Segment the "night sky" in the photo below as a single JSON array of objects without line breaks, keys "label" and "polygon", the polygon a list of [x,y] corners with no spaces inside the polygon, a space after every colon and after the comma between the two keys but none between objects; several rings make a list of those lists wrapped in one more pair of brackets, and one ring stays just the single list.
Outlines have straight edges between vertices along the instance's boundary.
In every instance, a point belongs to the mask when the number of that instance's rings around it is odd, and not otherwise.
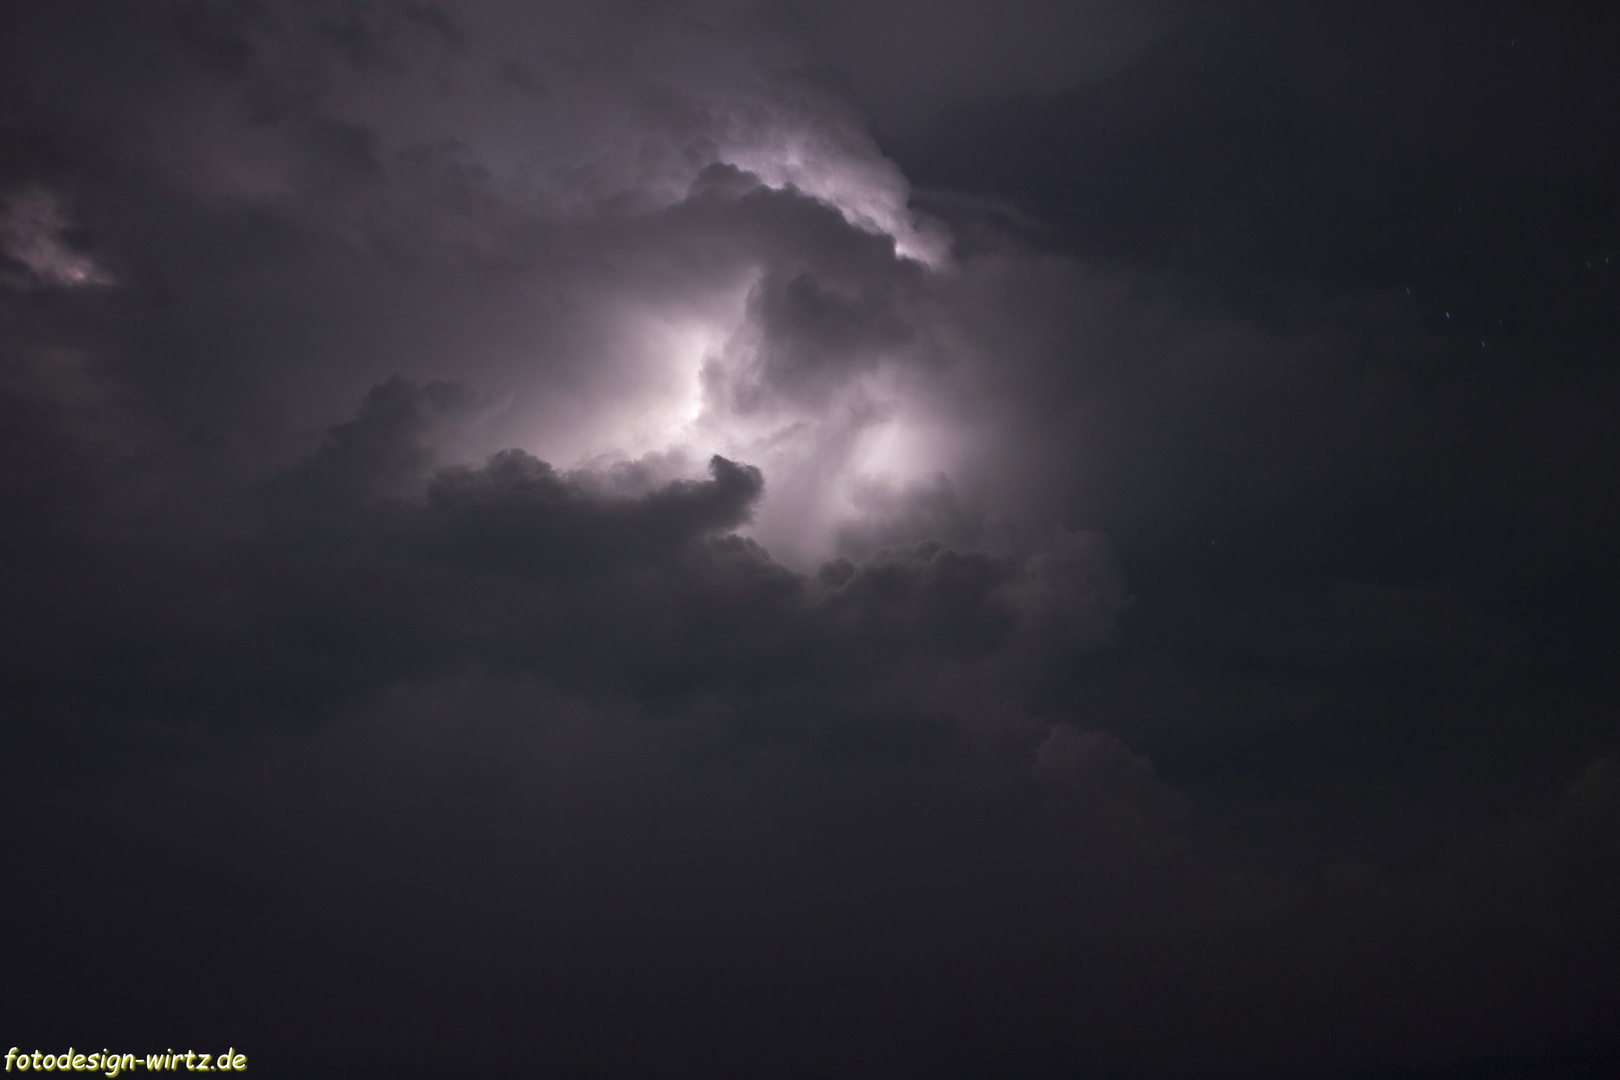
[{"label": "night sky", "polygon": [[1596,2],[1410,0],[690,0],[9,0],[0,25],[0,1051],[240,1051],[263,1077],[1605,1079],[1620,1070],[1620,7]]}]

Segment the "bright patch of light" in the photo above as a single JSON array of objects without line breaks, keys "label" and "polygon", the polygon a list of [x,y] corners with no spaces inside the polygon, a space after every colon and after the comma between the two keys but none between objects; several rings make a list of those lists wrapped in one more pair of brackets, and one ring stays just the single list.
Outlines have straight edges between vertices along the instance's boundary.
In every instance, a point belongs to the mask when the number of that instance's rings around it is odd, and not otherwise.
[{"label": "bright patch of light", "polygon": [[909,480],[930,472],[927,431],[899,419],[893,419],[879,425],[867,434],[852,460],[852,473],[900,481]]},{"label": "bright patch of light", "polygon": [[39,283],[67,288],[110,284],[113,280],[91,259],[71,249],[62,237],[71,224],[57,197],[48,191],[32,190],[16,194],[9,200],[4,214],[0,216],[0,243],[6,254],[28,269]]},{"label": "bright patch of light", "polygon": [[725,330],[701,321],[652,319],[629,336],[629,344],[639,354],[645,375],[632,391],[611,402],[597,402],[595,408],[562,431],[555,423],[526,443],[539,456],[567,464],[569,468],[591,468],[607,462],[629,460],[676,451],[706,450],[698,444],[710,441],[700,429],[704,411],[701,370],[724,338]]},{"label": "bright patch of light", "polygon": [[665,374],[672,393],[666,399],[648,409],[635,436],[650,451],[690,439],[693,427],[703,412],[702,368],[723,337],[712,328],[699,323],[669,326],[655,335],[654,350],[666,358]]}]

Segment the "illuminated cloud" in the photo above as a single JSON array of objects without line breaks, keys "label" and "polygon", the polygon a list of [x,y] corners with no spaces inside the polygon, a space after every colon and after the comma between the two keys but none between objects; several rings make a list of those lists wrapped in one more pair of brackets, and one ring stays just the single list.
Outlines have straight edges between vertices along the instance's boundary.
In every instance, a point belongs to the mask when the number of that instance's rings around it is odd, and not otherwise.
[{"label": "illuminated cloud", "polygon": [[48,287],[73,288],[112,284],[113,278],[87,255],[75,250],[66,237],[73,224],[59,198],[46,189],[27,189],[13,194],[5,200],[5,209],[0,215],[0,247],[9,258],[25,269],[35,283]]},{"label": "illuminated cloud", "polygon": [[[1497,135],[1534,117],[1523,143],[1600,129],[1613,40],[1552,30],[1577,4],[1442,19],[1420,36],[1445,78],[1388,46],[1427,6],[912,0],[53,1],[8,6],[0,24],[0,740],[13,936],[0,1012],[39,1040],[191,1032],[278,1075],[885,1076],[1497,1075],[1493,1055],[1613,1045],[1617,798],[1614,683],[1614,281],[1594,250],[1615,189],[1598,139],[1559,160]],[[1534,59],[1513,55],[1515,114],[1453,74],[1500,78],[1509,22],[1538,23],[1547,42],[1592,40],[1588,67],[1542,73],[1571,99],[1537,112]],[[1497,303],[1577,330],[1458,350],[1391,281],[1424,274],[1456,324]],[[1511,213],[1540,201],[1571,209],[1526,224],[1515,249]]]}]

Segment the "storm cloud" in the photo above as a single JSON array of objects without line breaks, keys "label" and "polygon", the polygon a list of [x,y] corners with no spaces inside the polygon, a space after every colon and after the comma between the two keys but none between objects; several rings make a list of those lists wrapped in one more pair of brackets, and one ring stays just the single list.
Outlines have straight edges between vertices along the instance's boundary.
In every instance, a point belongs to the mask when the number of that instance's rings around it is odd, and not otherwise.
[{"label": "storm cloud", "polygon": [[[1262,5],[346,2],[117,2],[17,3],[0,16],[0,604],[9,1037],[21,1048],[238,1049],[270,1075],[559,1075],[1230,1076],[1609,1075],[1616,1060],[1617,771],[1614,375],[1618,159],[1592,142],[1614,100],[1615,20],[1557,6],[1537,13]],[[1462,46],[1419,44],[1455,22]]]}]

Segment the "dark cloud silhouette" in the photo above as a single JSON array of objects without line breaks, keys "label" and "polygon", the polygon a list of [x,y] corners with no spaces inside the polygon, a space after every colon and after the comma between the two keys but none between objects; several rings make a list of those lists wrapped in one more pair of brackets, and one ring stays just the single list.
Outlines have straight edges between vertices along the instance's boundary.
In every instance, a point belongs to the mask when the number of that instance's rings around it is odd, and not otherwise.
[{"label": "dark cloud silhouette", "polygon": [[8,945],[3,1009],[18,1047],[238,1048],[270,1075],[647,1075],[1610,1076],[1616,957],[1614,439],[1615,157],[1602,137],[1617,23],[1568,6],[1466,13],[1442,2],[1372,13],[1344,5],[649,4],[72,2],[11,4],[0,16],[0,689]]}]

